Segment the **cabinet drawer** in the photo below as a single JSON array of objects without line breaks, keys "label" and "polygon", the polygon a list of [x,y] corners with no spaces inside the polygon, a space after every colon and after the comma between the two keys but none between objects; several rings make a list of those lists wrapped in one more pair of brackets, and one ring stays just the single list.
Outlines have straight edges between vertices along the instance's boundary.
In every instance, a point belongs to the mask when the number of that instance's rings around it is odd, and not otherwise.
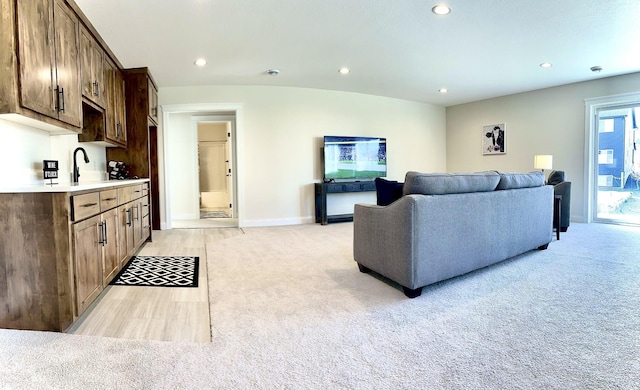
[{"label": "cabinet drawer", "polygon": [[115,207],[118,205],[117,190],[114,189],[110,190],[100,191],[100,207],[101,211],[105,211]]},{"label": "cabinet drawer", "polygon": [[142,197],[143,196],[142,185],[131,186],[132,190],[132,199],[138,199]]},{"label": "cabinet drawer", "polygon": [[347,192],[356,192],[361,191],[361,185],[358,183],[350,183],[345,185],[346,191]]},{"label": "cabinet drawer", "polygon": [[344,192],[342,184],[327,184],[326,187],[326,192],[331,193],[337,193]]},{"label": "cabinet drawer", "polygon": [[142,196],[147,196],[149,193],[149,183],[146,183],[142,184]]},{"label": "cabinet drawer", "polygon": [[125,187],[121,187],[117,189],[117,193],[118,203],[120,205],[130,202],[133,198],[133,188],[132,186],[129,186]]},{"label": "cabinet drawer", "polygon": [[144,228],[148,228],[150,225],[150,218],[148,214],[144,216],[142,222],[142,227]]},{"label": "cabinet drawer", "polygon": [[362,183],[362,190],[365,191],[375,191],[376,189],[375,182],[371,181],[372,182],[368,182]]},{"label": "cabinet drawer", "polygon": [[72,207],[73,213],[72,217],[73,221],[78,221],[96,214],[100,213],[100,196],[99,192],[90,193],[81,195],[77,195],[72,197]]}]

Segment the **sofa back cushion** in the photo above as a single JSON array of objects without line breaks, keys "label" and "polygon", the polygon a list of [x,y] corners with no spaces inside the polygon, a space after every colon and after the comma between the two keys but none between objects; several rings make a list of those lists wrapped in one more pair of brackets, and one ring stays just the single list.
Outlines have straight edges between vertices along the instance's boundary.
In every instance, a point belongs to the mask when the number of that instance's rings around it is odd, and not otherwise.
[{"label": "sofa back cushion", "polygon": [[543,186],[545,182],[543,173],[539,171],[527,173],[519,173],[499,172],[500,180],[497,186],[496,190],[501,190],[536,187]]},{"label": "sofa back cushion", "polygon": [[495,172],[459,173],[454,174],[442,173],[422,173],[411,171],[406,173],[403,189],[403,195],[414,194],[435,195],[494,191],[500,180],[499,174]]}]

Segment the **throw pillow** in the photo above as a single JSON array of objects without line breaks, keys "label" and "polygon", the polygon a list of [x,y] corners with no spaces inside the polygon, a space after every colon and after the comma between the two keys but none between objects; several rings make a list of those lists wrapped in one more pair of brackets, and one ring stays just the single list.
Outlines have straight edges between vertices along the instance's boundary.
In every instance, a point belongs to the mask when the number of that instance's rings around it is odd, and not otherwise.
[{"label": "throw pillow", "polygon": [[376,178],[375,180],[377,200],[377,205],[386,206],[390,204],[399,199],[402,195],[403,183],[395,181],[392,181],[380,178]]}]

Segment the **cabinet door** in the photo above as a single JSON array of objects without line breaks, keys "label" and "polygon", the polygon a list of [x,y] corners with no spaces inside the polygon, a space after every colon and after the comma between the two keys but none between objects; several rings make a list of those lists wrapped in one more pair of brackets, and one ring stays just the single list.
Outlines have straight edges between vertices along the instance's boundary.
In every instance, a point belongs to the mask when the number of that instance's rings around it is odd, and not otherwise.
[{"label": "cabinet door", "polygon": [[73,225],[74,273],[78,315],[82,314],[91,303],[95,300],[102,290],[103,285],[102,268],[102,252],[100,243],[101,239],[101,216],[96,216]]},{"label": "cabinet door", "polygon": [[129,259],[129,257],[133,252],[133,221],[132,208],[131,210],[132,203],[128,203],[118,207],[117,223],[118,227],[118,257],[121,269]]},{"label": "cabinet door", "polygon": [[19,47],[18,53],[20,68],[19,74],[20,80],[20,98],[22,106],[47,116],[57,118],[56,102],[55,98],[56,80],[53,11],[52,0],[17,1],[17,16]]},{"label": "cabinet door", "polygon": [[117,141],[116,116],[116,98],[115,94],[116,74],[117,66],[108,57],[105,62],[105,81],[107,90],[106,93],[106,128],[105,135],[107,139]]},{"label": "cabinet door", "polygon": [[81,25],[80,30],[81,69],[81,76],[82,94],[85,98],[89,99],[104,108],[106,99],[106,88],[104,80],[104,53],[101,48],[87,29]]},{"label": "cabinet door", "polygon": [[104,108],[106,105],[106,88],[104,66],[104,62],[105,54],[100,46],[94,40],[93,45],[93,54],[92,71],[94,75],[95,83],[94,85],[97,91],[97,95],[94,101],[99,105]]},{"label": "cabinet door", "polygon": [[139,246],[143,241],[143,216],[142,203],[143,203],[141,199],[138,199],[133,202],[133,241],[135,247]]},{"label": "cabinet door", "polygon": [[151,233],[151,227],[150,204],[150,198],[148,194],[142,198],[142,236],[141,240],[142,242],[146,240],[150,237]]},{"label": "cabinet door", "polygon": [[149,95],[148,99],[149,111],[148,115],[156,124],[158,121],[158,103],[157,90],[151,79],[148,78],[148,95]]},{"label": "cabinet door", "polygon": [[115,108],[116,130],[116,141],[126,146],[127,138],[125,104],[125,83],[124,78],[120,70],[118,68],[115,73]]},{"label": "cabinet door", "polygon": [[118,255],[118,239],[117,235],[118,225],[118,214],[117,209],[112,209],[102,214],[103,234],[102,250],[103,268],[103,283],[105,287],[108,284],[118,272],[120,263]]},{"label": "cabinet door", "polygon": [[93,68],[92,70],[93,52],[92,43],[93,39],[88,31],[84,27],[80,27],[80,39],[81,61],[81,75],[82,95],[92,100],[93,100],[95,91],[93,83]]},{"label": "cabinet door", "polygon": [[126,142],[125,112],[124,103],[124,80],[122,74],[116,65],[107,57],[105,61],[105,80],[107,89],[106,94],[107,98],[106,109],[106,118],[107,122],[106,129],[106,137],[107,139],[125,146]]},{"label": "cabinet door", "polygon": [[63,0],[56,0],[54,11],[55,33],[55,46],[57,85],[57,97],[58,115],[59,119],[74,126],[81,127],[82,112],[81,103],[80,72],[79,29],[79,21],[73,12],[68,7]]}]

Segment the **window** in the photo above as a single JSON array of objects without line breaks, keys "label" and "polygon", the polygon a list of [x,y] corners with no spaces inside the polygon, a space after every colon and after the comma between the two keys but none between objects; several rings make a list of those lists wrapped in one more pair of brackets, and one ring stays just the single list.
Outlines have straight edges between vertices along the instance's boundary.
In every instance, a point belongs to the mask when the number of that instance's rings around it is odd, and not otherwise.
[{"label": "window", "polygon": [[598,175],[598,184],[597,182],[598,187],[612,187],[613,185],[613,175]]},{"label": "window", "polygon": [[613,149],[603,149],[598,151],[598,164],[613,164],[614,159],[613,156]]},{"label": "window", "polygon": [[609,133],[614,132],[614,120],[613,118],[610,118],[606,119],[600,119],[598,129],[600,133]]}]

